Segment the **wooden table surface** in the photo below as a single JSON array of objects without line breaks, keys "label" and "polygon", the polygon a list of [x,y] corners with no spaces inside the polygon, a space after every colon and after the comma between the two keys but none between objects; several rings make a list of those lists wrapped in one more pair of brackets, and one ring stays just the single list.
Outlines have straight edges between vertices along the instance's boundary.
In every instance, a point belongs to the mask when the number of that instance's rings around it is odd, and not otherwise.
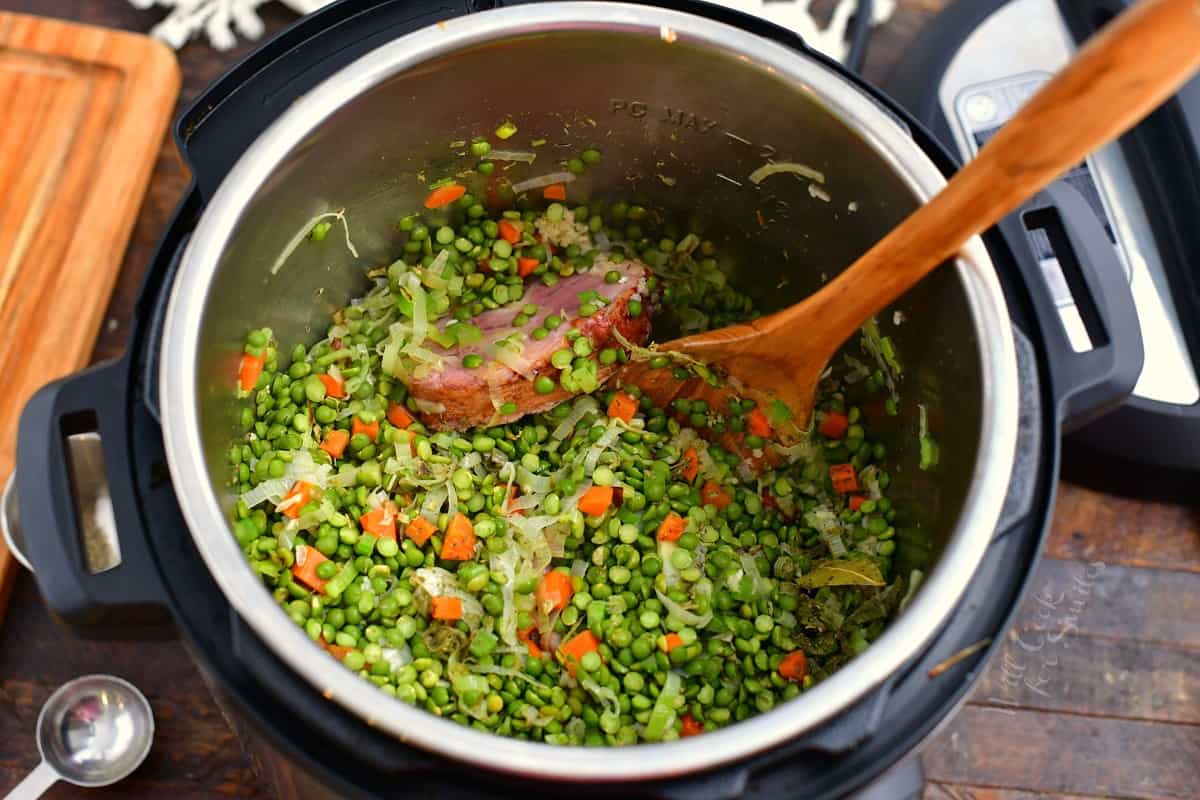
[{"label": "wooden table surface", "polygon": [[[1019,621],[970,702],[924,751],[928,798],[1027,799],[1057,797],[1200,798],[1200,509],[1121,499],[1065,483],[1061,486],[1052,534]],[[101,671],[122,675],[143,688],[154,706],[159,731],[147,763],[119,786],[87,792],[61,783],[46,796],[53,798],[143,797],[206,798],[218,796],[270,798],[274,792],[258,780],[180,643],[86,643],[53,624],[43,607],[30,576],[20,575],[0,639],[0,792],[15,784],[39,760],[32,733],[39,706],[55,687],[78,674]],[[156,240],[188,180],[169,138],[163,146],[94,358],[110,358],[122,350],[138,284]],[[149,31],[159,12],[135,10],[123,0],[4,0],[3,7],[139,31]],[[873,38],[866,73],[878,79],[944,0],[901,0],[895,18]],[[180,52],[184,81],[181,106],[249,48],[220,54],[196,42]],[[288,23],[290,15],[273,4],[262,8],[270,32]]]}]

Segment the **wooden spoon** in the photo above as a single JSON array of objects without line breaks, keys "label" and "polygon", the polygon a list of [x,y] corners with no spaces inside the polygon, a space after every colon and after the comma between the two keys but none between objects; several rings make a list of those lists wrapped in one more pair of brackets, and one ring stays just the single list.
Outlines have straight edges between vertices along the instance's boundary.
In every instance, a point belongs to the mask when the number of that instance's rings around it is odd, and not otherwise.
[{"label": "wooden spoon", "polygon": [[[1118,137],[1172,95],[1200,66],[1200,0],[1141,0],[1092,38],[1058,76],[1049,81],[943,189],[825,287],[792,307],[760,319],[663,343],[659,349],[681,352],[719,368],[744,385],[749,396],[768,397],[786,404],[801,427],[810,419],[819,377],[838,350],[869,318],[889,305],[935,268],[954,256],[971,237],[981,233],[1100,147]],[[620,383],[637,385],[661,406],[678,396],[695,396],[698,380],[682,385],[668,369],[649,369],[643,361],[621,374]],[[701,387],[701,393],[715,394],[712,388]]]}]

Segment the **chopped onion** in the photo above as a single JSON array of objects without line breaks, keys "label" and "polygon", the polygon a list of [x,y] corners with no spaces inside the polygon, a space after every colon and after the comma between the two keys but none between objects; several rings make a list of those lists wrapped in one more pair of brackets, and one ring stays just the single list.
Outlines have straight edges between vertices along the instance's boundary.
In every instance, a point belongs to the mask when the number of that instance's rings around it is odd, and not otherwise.
[{"label": "chopped onion", "polygon": [[769,594],[769,586],[762,576],[754,559],[751,555],[743,553],[739,555],[739,560],[746,576],[752,580],[753,590],[757,596],[763,597]]},{"label": "chopped onion", "polygon": [[622,431],[616,420],[613,420],[603,434],[590,446],[584,459],[585,473],[590,474],[596,467],[600,457],[617,439]]},{"label": "chopped onion", "polygon": [[458,500],[456,488],[451,480],[448,480],[445,485],[447,496],[447,507],[446,514],[452,518],[458,512]]},{"label": "chopped onion", "polygon": [[593,234],[593,242],[597,250],[603,253],[611,252],[612,247],[612,243],[603,231],[599,231]]},{"label": "chopped onion", "polygon": [[569,415],[557,426],[551,434],[552,439],[561,441],[567,438],[581,419],[589,413],[599,410],[599,404],[594,398],[585,395],[576,400]]},{"label": "chopped onion", "polygon": [[524,151],[492,149],[486,154],[486,159],[490,161],[506,161],[527,163],[531,164],[535,161],[536,155],[534,152]]},{"label": "chopped onion", "polygon": [[760,183],[768,177],[775,174],[784,173],[795,174],[819,183],[825,183],[825,177],[823,173],[804,164],[793,162],[770,162],[753,171],[749,176],[749,180],[756,185]]},{"label": "chopped onion", "polygon": [[287,244],[273,263],[269,271],[272,275],[276,274],[289,257],[310,234],[314,226],[324,220],[332,217],[342,222],[347,248],[356,260],[359,255],[350,238],[347,222],[345,216],[345,208],[335,212],[326,212],[315,216],[302,225],[293,237]]},{"label": "chopped onion", "polygon": [[426,400],[414,397],[413,399],[419,411],[430,414],[439,414],[445,412],[446,408],[444,404],[440,402]]},{"label": "chopped onion", "polygon": [[266,480],[241,495],[240,499],[248,508],[253,508],[264,501],[283,497],[289,490],[293,482],[285,478]]},{"label": "chopped onion", "polygon": [[521,193],[533,189],[541,188],[559,183],[568,183],[572,182],[577,178],[573,173],[562,171],[564,172],[555,172],[540,176],[530,178],[512,185],[514,193]]},{"label": "chopped onion", "polygon": [[903,612],[911,601],[924,579],[924,571],[913,569],[910,574],[908,587],[906,592],[899,604],[899,611]]},{"label": "chopped onion", "polygon": [[587,570],[588,566],[587,562],[581,559],[576,559],[572,562],[571,571],[571,575],[575,577],[583,577]]},{"label": "chopped onion", "polygon": [[382,649],[381,654],[384,661],[388,663],[393,673],[406,666],[414,660],[411,650],[407,643],[398,648],[386,648]]},{"label": "chopped onion", "polygon": [[698,615],[685,609],[664,593],[655,588],[655,592],[659,600],[668,611],[668,616],[694,628],[702,628],[710,622],[713,617],[712,610],[703,615]]},{"label": "chopped onion", "polygon": [[430,490],[426,497],[421,509],[421,515],[432,522],[436,522],[437,518],[440,514],[443,506],[447,500],[448,492],[445,484],[443,486]]},{"label": "chopped onion", "polygon": [[[419,346],[424,340],[428,332],[427,307],[427,294],[415,275],[410,275],[407,286],[412,296],[412,333],[411,344]],[[448,251],[444,250],[437,257],[448,256]]]},{"label": "chopped onion", "polygon": [[831,510],[824,508],[819,508],[805,513],[805,522],[818,532],[829,548],[831,553],[835,557],[844,557],[848,551],[841,536],[841,530],[836,516]]},{"label": "chopped onion", "polygon": [[513,347],[500,345],[496,349],[495,360],[526,379],[532,379],[534,375],[533,365],[522,357],[520,350]]}]

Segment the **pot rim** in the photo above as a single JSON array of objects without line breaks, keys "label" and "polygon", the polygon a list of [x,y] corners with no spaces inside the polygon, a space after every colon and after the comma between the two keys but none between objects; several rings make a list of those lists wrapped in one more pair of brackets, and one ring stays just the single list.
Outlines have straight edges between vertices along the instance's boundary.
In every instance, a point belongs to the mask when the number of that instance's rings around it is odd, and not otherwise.
[{"label": "pot rim", "polygon": [[195,369],[204,307],[217,264],[247,205],[282,159],[343,104],[401,72],[433,58],[503,36],[558,30],[611,30],[656,38],[666,25],[682,39],[736,55],[789,80],[858,132],[921,200],[927,199],[946,184],[941,173],[897,121],[848,79],[816,59],[737,28],[694,15],[648,6],[574,0],[515,6],[451,19],[384,44],[326,79],[287,110],[243,153],[208,203],[183,256],[171,294],[163,330],[162,363],[194,366],[159,374],[163,433],[168,464],[175,485],[189,489],[176,495],[197,549],[230,604],[272,651],[321,694],[401,742],[493,770],[567,782],[648,780],[707,770],[777,746],[837,716],[915,657],[946,620],[973,576],[989,544],[1005,497],[1015,452],[1018,414],[1017,371],[1010,321],[1000,285],[982,241],[976,236],[961,250],[955,266],[976,329],[983,384],[980,442],[970,489],[944,552],[907,608],[869,648],[870,657],[854,659],[811,690],[769,712],[706,735],[673,742],[618,748],[565,747],[517,740],[471,729],[391,698],[329,658],[313,658],[316,646],[271,596],[245,560],[209,480],[200,430]]}]

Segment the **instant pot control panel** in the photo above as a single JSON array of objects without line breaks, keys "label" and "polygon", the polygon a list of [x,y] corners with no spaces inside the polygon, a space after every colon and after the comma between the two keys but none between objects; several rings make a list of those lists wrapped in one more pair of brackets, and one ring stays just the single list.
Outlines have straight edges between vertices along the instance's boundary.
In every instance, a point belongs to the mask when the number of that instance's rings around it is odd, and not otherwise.
[{"label": "instant pot control panel", "polygon": [[[1100,150],[1059,180],[1080,193],[1103,226],[1104,241],[1114,249],[1118,268],[1136,304],[1138,329],[1145,345],[1144,364],[1131,397],[1119,410],[1074,433],[1068,441],[1072,453],[1105,465],[1090,472],[1099,479],[1105,471],[1127,492],[1139,488],[1124,465],[1132,462],[1168,470],[1200,471],[1200,382],[1197,377],[1200,360],[1200,237],[1193,222],[1200,211],[1200,80],[1194,80],[1161,110],[1117,142]],[[1081,42],[1123,9],[1127,0],[960,0],[934,20],[883,86],[964,160],[970,159],[1040,86],[1066,64]],[[1092,349],[1094,336],[1071,291],[1059,257],[1044,230],[1023,233],[1051,291],[1071,346],[1080,353]]]}]

